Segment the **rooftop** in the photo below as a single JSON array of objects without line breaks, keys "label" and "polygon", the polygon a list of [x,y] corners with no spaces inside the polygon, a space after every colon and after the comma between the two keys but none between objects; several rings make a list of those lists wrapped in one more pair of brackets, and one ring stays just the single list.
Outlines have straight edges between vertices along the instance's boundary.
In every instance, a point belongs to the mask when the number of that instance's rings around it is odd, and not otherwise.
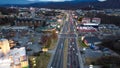
[{"label": "rooftop", "polygon": [[101,40],[97,37],[92,36],[88,36],[83,39],[87,41],[87,43],[89,43],[100,42]]},{"label": "rooftop", "polygon": [[[0,68],[4,68],[2,67],[7,68],[12,68],[17,65],[20,64],[21,64],[20,68],[21,67],[22,67],[21,61],[22,62],[27,62],[26,51],[25,52],[25,47],[20,47],[22,48],[15,48],[11,50],[10,51],[7,55],[3,55],[2,52],[1,48],[0,51]],[[26,67],[28,65],[27,63]]]}]

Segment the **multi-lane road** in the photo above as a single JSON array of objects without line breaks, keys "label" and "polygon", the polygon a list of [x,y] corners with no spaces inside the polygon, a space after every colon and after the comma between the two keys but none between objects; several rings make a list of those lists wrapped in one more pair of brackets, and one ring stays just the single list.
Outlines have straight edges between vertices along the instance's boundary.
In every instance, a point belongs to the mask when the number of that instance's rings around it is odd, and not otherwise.
[{"label": "multi-lane road", "polygon": [[70,16],[69,25],[69,31],[68,35],[69,33],[72,37],[68,39],[68,43],[69,41],[68,46],[68,50],[67,63],[67,68],[80,68],[80,67],[79,54],[80,56],[79,51],[77,45],[77,41],[76,43],[77,40],[76,39],[77,35],[74,30],[75,30],[73,21],[72,16]]},{"label": "multi-lane road", "polygon": [[[80,58],[80,54],[78,49],[79,49],[77,45],[77,41],[76,37],[77,39],[77,34],[75,32],[73,20],[71,15],[69,13],[69,20],[65,22],[62,30],[59,36],[58,42],[57,45],[54,56],[53,57],[52,61],[50,65],[50,68],[63,68],[64,64],[63,65],[64,61],[63,63],[64,57],[64,46],[67,46],[68,48],[67,52],[68,51],[66,58],[67,56],[67,61],[66,65],[67,63],[66,67],[69,68],[82,68],[80,62],[81,61],[83,61],[78,58]],[[66,39],[68,40],[68,45],[66,45],[64,44]]]},{"label": "multi-lane road", "polygon": [[78,56],[79,55],[78,52],[77,48],[76,44],[77,46],[76,39],[75,38],[71,38],[67,40],[69,41],[68,47],[68,51],[67,62],[67,68],[80,68]]},{"label": "multi-lane road", "polygon": [[64,38],[60,38],[59,43],[58,41],[58,46],[55,53],[51,66],[51,68],[63,68],[63,53],[64,45],[64,41],[65,39]]},{"label": "multi-lane road", "polygon": [[[63,60],[64,58],[63,59],[64,51],[63,53],[64,49],[65,44],[64,46],[65,38],[61,37],[61,35],[59,35],[58,40],[57,47],[53,58],[52,62],[50,66],[50,68],[63,68]],[[61,34],[65,35],[63,34],[66,33],[68,29],[67,26],[68,26],[68,22],[67,21],[64,25],[62,30],[61,33]]]}]

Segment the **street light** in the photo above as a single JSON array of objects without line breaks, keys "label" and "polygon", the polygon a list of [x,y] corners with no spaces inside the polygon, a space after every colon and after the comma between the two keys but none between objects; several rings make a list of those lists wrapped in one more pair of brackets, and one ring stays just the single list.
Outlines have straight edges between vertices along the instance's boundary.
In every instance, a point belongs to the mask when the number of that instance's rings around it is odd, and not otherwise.
[{"label": "street light", "polygon": [[33,66],[35,67],[36,65],[34,62]]},{"label": "street light", "polygon": [[36,58],[34,56],[32,59],[33,67],[37,66],[36,65]]},{"label": "street light", "polygon": [[35,57],[31,59],[33,60],[37,59],[35,58]]},{"label": "street light", "polygon": [[60,19],[56,20],[59,22],[62,22],[62,20]]},{"label": "street light", "polygon": [[56,31],[57,34],[60,32]]},{"label": "street light", "polygon": [[59,25],[62,25],[62,19],[58,19],[57,22],[61,24]]},{"label": "street light", "polygon": [[93,65],[89,65],[89,68],[93,68]]},{"label": "street light", "polygon": [[60,25],[56,26],[59,28],[60,28]]},{"label": "street light", "polygon": [[43,48],[42,50],[43,52],[47,52],[48,50],[48,48]]},{"label": "street light", "polygon": [[87,48],[83,48],[83,51],[87,50],[85,49]]}]

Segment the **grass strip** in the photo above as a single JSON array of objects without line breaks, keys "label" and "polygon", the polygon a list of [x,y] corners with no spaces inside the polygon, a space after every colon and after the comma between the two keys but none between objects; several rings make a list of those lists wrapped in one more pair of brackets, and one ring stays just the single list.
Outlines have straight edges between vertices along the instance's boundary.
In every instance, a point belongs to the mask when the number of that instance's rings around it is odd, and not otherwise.
[{"label": "grass strip", "polygon": [[[49,53],[41,53],[40,56],[30,56],[29,58],[31,65],[30,64],[31,67],[29,68],[47,68],[47,66],[50,60],[51,54]],[[35,67],[34,65],[35,63]],[[33,59],[34,58],[36,59]]]},{"label": "grass strip", "polygon": [[52,43],[51,43],[49,48],[47,49],[51,50],[55,48],[56,47],[57,41],[59,39],[52,39]]},{"label": "grass strip", "polygon": [[68,39],[66,39],[64,45],[64,56],[63,65],[64,63],[63,68],[67,68],[67,61],[68,49]]},{"label": "grass strip", "polygon": [[77,42],[78,42],[79,47],[89,47],[87,45],[82,42],[81,37],[79,37]]}]

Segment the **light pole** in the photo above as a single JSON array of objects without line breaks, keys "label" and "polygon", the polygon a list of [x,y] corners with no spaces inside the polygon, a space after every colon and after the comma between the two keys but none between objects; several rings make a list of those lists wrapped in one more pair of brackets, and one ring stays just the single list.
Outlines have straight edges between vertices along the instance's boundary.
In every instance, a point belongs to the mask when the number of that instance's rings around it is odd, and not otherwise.
[{"label": "light pole", "polygon": [[32,58],[33,68],[37,67],[36,66],[36,58],[34,57]]}]

